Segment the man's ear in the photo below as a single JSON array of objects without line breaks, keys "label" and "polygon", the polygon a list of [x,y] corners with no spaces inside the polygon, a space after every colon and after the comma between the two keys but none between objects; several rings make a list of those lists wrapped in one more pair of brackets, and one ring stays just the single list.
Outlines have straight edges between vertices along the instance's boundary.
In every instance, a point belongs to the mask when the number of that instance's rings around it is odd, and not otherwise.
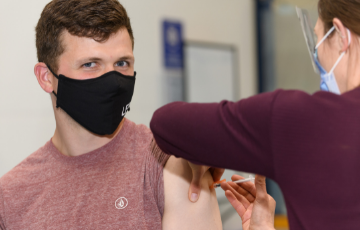
[{"label": "man's ear", "polygon": [[340,54],[341,53],[345,51],[349,48],[350,45],[349,40],[350,42],[348,31],[347,33],[347,29],[338,18],[334,18],[333,21],[333,25],[334,25],[339,37]]},{"label": "man's ear", "polygon": [[45,63],[39,62],[41,63],[37,63],[34,68],[34,72],[38,81],[39,84],[44,91],[48,93],[52,93],[53,92],[54,76],[53,76],[48,68]]}]

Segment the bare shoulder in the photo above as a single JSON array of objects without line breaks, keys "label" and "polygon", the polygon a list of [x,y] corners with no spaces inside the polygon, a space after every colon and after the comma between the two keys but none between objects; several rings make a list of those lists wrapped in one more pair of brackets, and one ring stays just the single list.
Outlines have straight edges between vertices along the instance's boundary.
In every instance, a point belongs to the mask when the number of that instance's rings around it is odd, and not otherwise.
[{"label": "bare shoulder", "polygon": [[222,229],[221,218],[215,191],[214,189],[210,190],[209,187],[213,181],[209,172],[207,172],[202,181],[202,191],[199,200],[195,203],[190,202],[188,199],[188,191],[192,175],[191,170],[188,164],[185,160],[171,156],[167,162],[163,171],[164,179],[165,205],[163,219],[162,221],[163,229],[169,230],[184,229],[200,229],[213,230]]}]

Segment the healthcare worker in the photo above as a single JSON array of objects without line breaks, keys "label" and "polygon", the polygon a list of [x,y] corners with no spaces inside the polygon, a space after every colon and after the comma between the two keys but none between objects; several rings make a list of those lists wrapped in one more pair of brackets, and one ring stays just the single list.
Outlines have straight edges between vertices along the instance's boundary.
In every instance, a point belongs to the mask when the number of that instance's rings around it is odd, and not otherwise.
[{"label": "healthcare worker", "polygon": [[299,15],[316,70],[320,75],[320,91],[310,95],[304,92],[295,90],[278,90],[235,102],[226,101],[206,104],[177,102],[164,106],[155,112],[150,125],[158,146],[166,153],[187,159],[196,164],[256,173],[269,177],[278,183],[282,190],[286,202],[290,229],[294,230],[305,229],[360,229],[360,185],[359,181],[360,169],[360,36],[360,0],[320,0],[318,4],[319,18],[315,27],[316,40],[309,29],[308,20],[303,10],[298,10]]}]

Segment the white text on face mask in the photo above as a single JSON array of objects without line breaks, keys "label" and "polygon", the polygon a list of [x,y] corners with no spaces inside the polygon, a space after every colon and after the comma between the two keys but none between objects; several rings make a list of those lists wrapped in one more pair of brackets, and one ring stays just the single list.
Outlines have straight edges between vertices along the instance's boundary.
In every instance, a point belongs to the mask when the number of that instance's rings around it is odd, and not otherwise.
[{"label": "white text on face mask", "polygon": [[127,115],[126,114],[130,109],[130,104],[127,104],[124,108],[123,106],[122,115],[123,116]]}]

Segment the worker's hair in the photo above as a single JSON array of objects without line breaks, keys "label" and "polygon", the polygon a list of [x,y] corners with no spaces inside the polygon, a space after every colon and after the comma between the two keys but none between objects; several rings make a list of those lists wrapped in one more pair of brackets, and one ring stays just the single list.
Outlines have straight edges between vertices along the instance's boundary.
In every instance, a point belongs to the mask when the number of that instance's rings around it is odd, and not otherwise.
[{"label": "worker's hair", "polygon": [[45,6],[40,18],[36,27],[36,44],[38,61],[46,63],[55,73],[58,71],[58,58],[64,51],[64,44],[62,44],[62,33],[66,31],[75,36],[92,38],[99,42],[105,42],[112,34],[116,33],[119,29],[124,28],[128,31],[134,48],[134,39],[129,17],[124,7],[116,0],[53,0]]},{"label": "worker's hair", "polygon": [[347,28],[352,32],[360,36],[360,0],[319,0],[318,5],[318,13],[320,18],[324,24],[324,33],[327,33],[333,25],[333,19],[338,18],[343,24]]}]

